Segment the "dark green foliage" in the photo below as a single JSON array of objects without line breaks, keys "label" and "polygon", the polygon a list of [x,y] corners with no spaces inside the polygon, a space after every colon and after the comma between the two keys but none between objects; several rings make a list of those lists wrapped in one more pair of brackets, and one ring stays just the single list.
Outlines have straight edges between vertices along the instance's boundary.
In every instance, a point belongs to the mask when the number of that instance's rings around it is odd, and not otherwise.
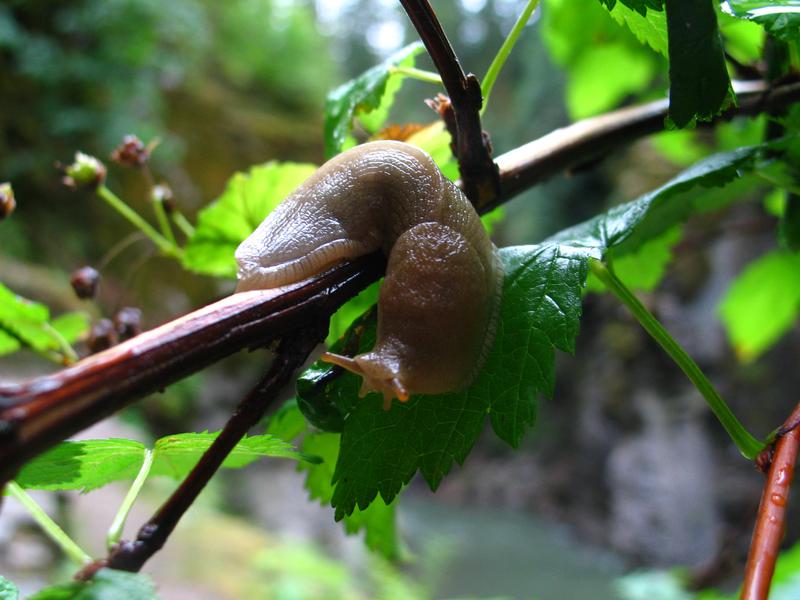
[{"label": "dark green foliage", "polygon": [[[656,11],[663,11],[665,0],[620,0],[620,3],[637,12],[646,17],[648,9]],[[617,0],[600,0],[610,11],[615,7]]]},{"label": "dark green foliage", "polygon": [[734,16],[753,21],[761,25],[772,36],[786,42],[800,42],[800,0],[728,0],[724,5],[725,10]]},{"label": "dark green foliage", "polygon": [[723,47],[712,0],[666,0],[666,9],[669,44],[670,76],[670,101],[669,118],[674,125],[680,128],[687,126],[695,120],[710,120],[735,101],[726,67]]},{"label": "dark green foliage", "polygon": [[[400,75],[391,75],[390,68],[398,66],[413,66],[415,56],[423,50],[422,43],[416,42],[398,51],[383,62],[368,70],[358,77],[333,90],[328,96],[325,108],[325,147],[326,157],[330,158],[342,151],[352,127],[352,121],[355,116],[377,111],[378,115],[373,115],[367,127],[371,131],[377,130],[384,121],[400,83]],[[394,79],[394,84],[389,88],[390,79]]]},{"label": "dark green foliage", "polygon": [[132,573],[104,568],[98,571],[89,582],[75,582],[51,587],[43,590],[29,597],[29,600],[160,600],[152,581],[148,576],[136,573]]},{"label": "dark green foliage", "polygon": [[786,204],[781,218],[779,232],[782,245],[786,248],[794,252],[800,251],[800,195],[793,193],[786,194]]}]

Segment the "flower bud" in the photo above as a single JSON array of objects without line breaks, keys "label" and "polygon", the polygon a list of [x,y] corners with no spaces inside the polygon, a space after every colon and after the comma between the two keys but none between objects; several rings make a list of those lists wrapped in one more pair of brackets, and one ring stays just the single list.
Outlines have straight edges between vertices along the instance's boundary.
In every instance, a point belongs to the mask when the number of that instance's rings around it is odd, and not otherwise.
[{"label": "flower bud", "polygon": [[95,297],[100,277],[99,271],[90,266],[85,266],[76,270],[71,274],[70,283],[77,296],[82,299],[90,299]]},{"label": "flower bud", "polygon": [[10,216],[13,212],[16,206],[16,203],[12,187],[10,183],[0,183],[0,221]]},{"label": "flower bud", "polygon": [[117,337],[115,328],[111,320],[107,319],[101,319],[91,327],[87,343],[88,348],[92,354],[100,352],[114,346],[117,342]]},{"label": "flower bud", "polygon": [[153,202],[161,202],[168,213],[172,212],[175,208],[175,204],[173,200],[173,193],[170,187],[165,183],[156,184],[152,189],[151,196]]},{"label": "flower bud", "polygon": [[114,161],[123,166],[134,167],[140,167],[148,162],[150,154],[150,149],[135,135],[126,135],[120,145],[112,152],[111,157]]},{"label": "flower bud", "polygon": [[65,168],[65,176],[62,180],[64,184],[73,189],[82,188],[95,188],[104,183],[106,176],[106,167],[96,158],[81,152],[76,152],[74,162]]},{"label": "flower bud", "polygon": [[142,313],[140,309],[132,307],[124,307],[117,312],[114,316],[113,321],[115,329],[120,341],[124,341],[133,337],[141,333],[141,325]]}]

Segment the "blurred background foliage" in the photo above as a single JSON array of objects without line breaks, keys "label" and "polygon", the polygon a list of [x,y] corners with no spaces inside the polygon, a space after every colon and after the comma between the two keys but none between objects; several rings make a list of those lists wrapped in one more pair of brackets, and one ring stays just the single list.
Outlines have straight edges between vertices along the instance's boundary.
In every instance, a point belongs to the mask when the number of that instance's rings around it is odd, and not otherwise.
[{"label": "blurred background foliage", "polygon": [[[314,518],[299,508],[303,491],[295,473],[263,467],[221,476],[204,502],[215,510],[194,520],[184,552],[151,561],[170,598],[242,597],[289,598],[373,597],[422,598],[495,592],[516,598],[635,597],[642,585],[661,586],[676,598],[689,598],[682,581],[735,586],[758,496],[758,475],[746,472],[705,411],[687,394],[684,380],[611,299],[589,296],[576,359],[560,357],[557,402],[542,403],[541,425],[517,455],[487,437],[463,469],[446,480],[435,500],[412,484],[415,501],[401,516],[401,529],[420,562],[402,573],[343,542],[326,509]],[[99,157],[109,164],[109,186],[141,214],[150,215],[144,174],[110,164],[109,154],[126,133],[159,142],[151,163],[157,181],[168,181],[182,210],[190,217],[220,194],[231,174],[270,160],[323,162],[322,110],[326,93],[417,38],[395,0],[62,0],[5,0],[0,8],[0,180],[14,183],[19,210],[0,225],[0,280],[19,294],[48,303],[56,313],[78,307],[98,317],[127,304],[142,307],[147,328],[231,291],[232,283],[194,276],[137,241],[127,245],[131,227],[89,193],[65,189],[54,163],[69,163],[77,149]],[[485,121],[497,155],[573,121],[635,101],[663,97],[668,85],[663,43],[654,30],[629,31],[621,3],[610,13],[596,1],[545,0],[521,38],[494,89]],[[786,415],[788,395],[800,385],[792,359],[800,346],[796,330],[758,362],[738,363],[712,314],[729,281],[753,257],[775,248],[774,216],[755,202],[688,223],[664,285],[646,300],[709,373],[723,381],[722,394],[754,429],[766,431]],[[738,120],[713,130],[670,132],[633,144],[598,167],[554,179],[511,202],[495,232],[498,245],[530,243],[662,183],[684,166],[715,151],[762,140],[764,119]],[[139,437],[218,427],[265,359],[260,355],[234,358],[128,410],[120,427],[136,426]],[[482,75],[526,2],[522,0],[461,0],[433,4],[466,70]],[[436,117],[421,101],[439,91],[429,84],[408,80],[400,92],[389,121],[430,123]],[[758,26],[720,17],[729,53],[744,64],[759,57],[763,38]],[[55,501],[79,537],[102,537],[91,525],[100,496]],[[70,271],[86,263],[102,267],[103,283],[96,303],[77,302],[67,282]],[[691,578],[632,579],[616,589],[611,580],[631,566],[666,566],[690,564]],[[44,557],[25,563],[25,552],[0,554],[0,565],[43,579],[41,565],[57,565],[52,548],[27,537],[28,549],[46,546]],[[254,521],[283,537],[325,542],[350,569],[313,549],[253,532]],[[12,378],[51,367],[24,357],[0,363],[0,376]],[[750,179],[718,193],[758,199],[767,190]],[[182,560],[185,577],[204,588],[173,586],[166,571]],[[460,554],[446,544],[429,551],[431,532],[441,528],[463,549]],[[535,520],[533,513],[569,525],[583,541],[565,543],[563,530]],[[238,555],[219,551],[238,544],[249,551],[246,577],[234,569]],[[198,576],[212,565],[227,564],[229,572],[213,583]],[[692,502],[709,509],[686,517],[669,507]],[[664,475],[637,484],[638,472]],[[680,531],[665,543],[659,534]],[[416,66],[432,68],[422,56]]]}]

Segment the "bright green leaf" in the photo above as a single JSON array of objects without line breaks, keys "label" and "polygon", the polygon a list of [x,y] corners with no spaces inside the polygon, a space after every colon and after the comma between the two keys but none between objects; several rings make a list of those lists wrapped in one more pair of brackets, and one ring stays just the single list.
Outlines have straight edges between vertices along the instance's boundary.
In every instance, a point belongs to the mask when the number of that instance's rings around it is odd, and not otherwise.
[{"label": "bright green leaf", "polygon": [[695,120],[708,121],[725,109],[735,100],[727,72],[721,38],[718,27],[716,14],[712,0],[666,0],[666,9],[669,45],[670,100],[669,119],[678,128],[685,127]]},{"label": "bright green leaf", "polygon": [[[342,521],[347,534],[355,534],[362,530],[365,534],[365,544],[372,550],[378,552],[386,558],[392,560],[398,559],[402,553],[397,533],[395,512],[396,500],[388,505],[379,499],[363,511],[357,509]],[[339,450],[340,435],[331,433],[308,434],[303,440],[302,451],[324,458],[322,463],[316,465],[300,464],[299,469],[307,472],[305,485],[311,499],[315,499],[325,505],[331,501],[333,494],[332,480]]]},{"label": "bright green leaf", "polygon": [[85,313],[81,312],[70,312],[62,315],[52,320],[51,325],[64,339],[67,342],[71,344],[78,340],[89,328],[90,324],[89,316]]},{"label": "bright green leaf", "polygon": [[19,592],[16,586],[12,582],[0,575],[0,600],[18,600],[19,596]]},{"label": "bright green leaf", "polygon": [[79,489],[84,493],[117,480],[134,479],[142,463],[145,447],[140,442],[126,439],[107,439],[102,440],[69,441],[63,442],[27,463],[19,472],[16,481],[21,487],[29,489],[58,490]]},{"label": "bright green leaf", "polygon": [[[121,439],[65,441],[25,465],[20,471],[16,480],[21,487],[31,489],[60,490],[77,489],[87,492],[117,480],[132,480],[138,473],[144,457],[145,446],[139,441]],[[177,434],[158,439],[154,446],[154,460],[150,474],[167,476],[177,479],[185,477],[198,461],[203,452],[209,447],[218,434],[205,432]],[[270,435],[249,436],[240,441],[223,463],[222,468],[241,468],[265,456],[290,458],[315,462],[315,457],[306,456],[295,451],[291,444]]]},{"label": "bright green leaf", "polygon": [[0,283],[0,327],[33,349],[38,351],[55,350],[59,348],[58,342],[46,328],[49,317],[49,311],[45,305],[27,300],[15,294]]},{"label": "bright green leaf", "polygon": [[372,284],[342,306],[332,316],[330,321],[329,332],[326,341],[329,346],[333,345],[338,339],[342,337],[347,330],[354,321],[358,317],[377,302],[380,286],[380,281]]},{"label": "bright green leaf", "polygon": [[[332,157],[342,151],[346,139],[351,130],[353,117],[359,115],[364,115],[368,127],[375,131],[385,119],[399,85],[400,75],[390,73],[390,68],[400,66],[409,67],[414,65],[414,57],[422,51],[423,47],[420,42],[416,42],[401,49],[380,64],[373,67],[358,77],[333,90],[327,97],[325,109],[325,151],[328,158]],[[370,111],[378,111],[374,117],[366,116]],[[388,85],[390,79],[397,80]]]},{"label": "bright green leaf", "polygon": [[[167,436],[156,441],[154,448],[154,457],[151,475],[162,475],[177,479],[183,479],[197,463],[202,455],[211,445],[218,433],[202,432],[204,433],[186,433]],[[223,468],[242,468],[266,456],[288,458],[316,462],[315,458],[298,453],[291,444],[270,435],[257,435],[243,438],[226,458],[222,465]]]},{"label": "bright green leaf", "polygon": [[159,600],[155,587],[151,579],[146,575],[103,568],[96,573],[92,579],[86,582],[75,582],[54,586],[41,591],[29,597],[29,600]]},{"label": "bright green leaf", "polygon": [[650,11],[645,16],[640,12],[618,2],[615,6],[609,8],[611,16],[620,24],[626,26],[637,38],[641,42],[649,46],[664,57],[668,55],[668,42],[666,17],[663,12]]},{"label": "bright green leaf", "polygon": [[572,65],[566,92],[567,107],[573,119],[581,119],[595,115],[615,107],[626,97],[632,94],[644,91],[656,73],[655,63],[646,56],[630,52],[626,46],[621,44],[604,44],[596,47],[590,52],[584,53]]},{"label": "bright green leaf", "polygon": [[722,3],[723,9],[729,14],[738,18],[754,21],[763,27],[768,33],[781,40],[788,42],[800,40],[800,0],[728,0]]},{"label": "bright green leaf", "polygon": [[620,0],[620,4],[618,5],[616,0],[600,0],[600,2],[606,6],[610,10],[614,9],[616,4],[616,6],[623,5],[631,10],[635,11],[641,15],[644,16],[648,15],[648,8],[651,15],[653,11],[663,11],[664,4],[664,0]]},{"label": "bright green leaf", "polygon": [[731,284],[719,306],[720,316],[737,355],[743,361],[752,361],[777,341],[796,322],[800,305],[800,255],[774,251],[754,261]]},{"label": "bright green leaf", "polygon": [[725,51],[742,64],[752,64],[761,59],[764,48],[765,35],[763,28],[753,22],[732,17],[727,13],[723,12],[718,14],[719,20],[719,25],[725,44]]},{"label": "bright green leaf", "polygon": [[200,274],[230,277],[236,277],[234,253],[239,244],[247,237],[280,202],[292,192],[316,170],[315,165],[296,163],[281,163],[271,162],[253,167],[246,173],[237,173],[228,182],[222,196],[198,213],[198,223],[194,234],[186,246],[183,261],[185,267]]},{"label": "bright green leaf", "polygon": [[21,348],[21,344],[18,339],[2,329],[0,329],[0,356],[1,356],[13,353],[17,351]]}]

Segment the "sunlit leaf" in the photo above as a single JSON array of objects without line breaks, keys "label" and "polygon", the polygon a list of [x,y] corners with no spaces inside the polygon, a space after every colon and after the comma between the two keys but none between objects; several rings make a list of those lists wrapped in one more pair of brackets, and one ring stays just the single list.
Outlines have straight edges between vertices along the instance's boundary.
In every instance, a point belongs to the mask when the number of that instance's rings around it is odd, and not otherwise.
[{"label": "sunlit leaf", "polygon": [[201,274],[232,277],[236,275],[235,251],[238,246],[284,198],[292,192],[316,170],[315,165],[296,163],[269,163],[253,167],[246,173],[237,173],[228,182],[222,195],[199,213],[197,227],[185,249],[183,263],[186,268]]},{"label": "sunlit leaf", "polygon": [[800,255],[779,251],[774,251],[752,262],[731,284],[719,306],[719,314],[738,357],[744,361],[752,361],[772,345],[793,326],[797,319],[800,308]]}]

